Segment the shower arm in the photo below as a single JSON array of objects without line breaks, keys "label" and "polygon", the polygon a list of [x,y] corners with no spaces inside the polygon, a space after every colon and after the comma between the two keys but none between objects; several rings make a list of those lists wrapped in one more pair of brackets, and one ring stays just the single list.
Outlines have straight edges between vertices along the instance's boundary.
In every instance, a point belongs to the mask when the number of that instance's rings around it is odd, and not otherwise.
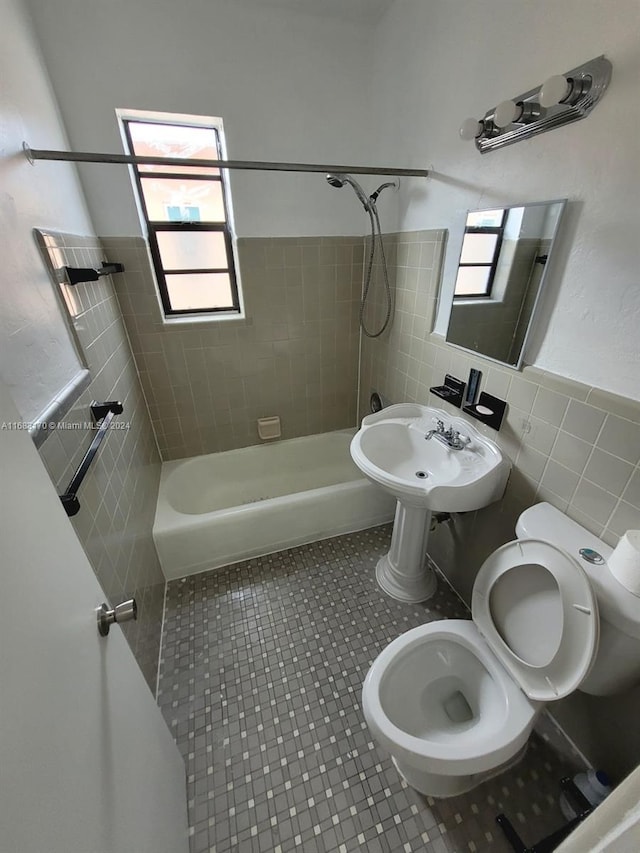
[{"label": "shower arm", "polygon": [[26,159],[33,165],[38,160],[145,166],[163,165],[168,166],[199,166],[203,168],[213,168],[248,170],[281,171],[319,173],[346,173],[368,175],[389,175],[428,178],[431,170],[390,167],[375,167],[346,165],[259,161],[202,159],[192,158],[138,156],[125,154],[108,154],[85,152],[77,152],[31,148],[27,143],[23,142],[23,149]]},{"label": "shower arm", "polygon": [[397,189],[399,182],[385,182],[376,189],[369,197],[369,201],[375,203],[381,192],[385,189],[389,187],[393,187]]}]

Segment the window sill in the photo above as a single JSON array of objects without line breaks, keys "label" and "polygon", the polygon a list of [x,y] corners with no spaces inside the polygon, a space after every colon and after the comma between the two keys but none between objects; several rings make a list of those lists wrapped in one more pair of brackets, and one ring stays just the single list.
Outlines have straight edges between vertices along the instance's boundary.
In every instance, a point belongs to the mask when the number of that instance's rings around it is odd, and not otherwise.
[{"label": "window sill", "polygon": [[162,319],[163,325],[191,325],[196,323],[205,324],[233,321],[243,321],[247,319],[244,311],[234,312],[225,312],[206,314],[187,314],[176,316],[170,316],[162,315]]},{"label": "window sill", "polygon": [[490,296],[478,296],[476,297],[463,298],[465,297],[458,298],[454,297],[453,302],[453,306],[460,305],[466,306],[479,305],[487,305],[496,304],[494,305],[502,304],[503,300],[494,298]]}]

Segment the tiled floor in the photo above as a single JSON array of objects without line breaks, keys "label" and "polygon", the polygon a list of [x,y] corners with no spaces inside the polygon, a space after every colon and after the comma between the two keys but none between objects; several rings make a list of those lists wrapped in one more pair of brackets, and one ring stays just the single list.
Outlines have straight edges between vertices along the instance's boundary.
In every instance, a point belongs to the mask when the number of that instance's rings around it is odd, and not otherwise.
[{"label": "tiled floor", "polygon": [[558,780],[577,765],[560,757],[541,737],[533,736],[526,758],[514,769],[460,797],[438,801],[422,797],[402,782],[388,756],[374,745],[360,710],[361,685],[371,661],[396,635],[426,621],[468,615],[444,582],[427,606],[401,604],[386,597],[375,584],[375,561],[388,547],[390,530],[388,526],[308,545],[168,584],[159,702],[187,763],[192,853],[259,852],[350,853],[357,850],[382,853],[510,850],[495,823],[495,814],[505,811],[529,844],[563,822],[557,804]]}]

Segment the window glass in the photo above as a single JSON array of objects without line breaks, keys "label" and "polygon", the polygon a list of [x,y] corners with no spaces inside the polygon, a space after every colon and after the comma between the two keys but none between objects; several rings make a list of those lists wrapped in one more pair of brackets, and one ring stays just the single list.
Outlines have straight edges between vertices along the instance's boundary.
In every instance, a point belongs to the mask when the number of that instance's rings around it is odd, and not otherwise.
[{"label": "window glass", "polygon": [[[150,122],[130,121],[129,127],[133,153],[139,156],[158,157],[166,157],[213,160],[219,159],[216,131],[212,128],[208,128]],[[147,165],[142,165],[140,171],[159,173],[192,172],[219,176],[220,170],[214,167]]]},{"label": "window glass", "polygon": [[148,216],[151,221],[191,221],[224,222],[226,217],[221,182],[188,180],[169,178],[141,178],[141,184]]},{"label": "window glass", "polygon": [[494,210],[489,210],[477,211],[468,213],[466,225],[469,227],[493,227],[500,228],[502,224],[504,213],[504,209],[496,209]]},{"label": "window glass", "polygon": [[197,274],[183,274],[177,275],[167,274],[166,279],[171,303],[175,310],[187,311],[221,307],[225,307],[231,304],[233,298],[229,273],[223,273],[217,274],[205,273]]},{"label": "window glass", "polygon": [[459,268],[455,288],[455,296],[461,296],[482,295],[486,294],[490,275],[490,268],[485,266],[481,267],[467,266]]},{"label": "window glass", "polygon": [[198,232],[180,230],[171,231],[157,231],[156,236],[163,269],[167,271],[183,270],[227,269],[227,251],[223,231],[206,231]]},{"label": "window glass", "polygon": [[492,263],[498,238],[497,234],[479,234],[467,233],[464,238],[463,243],[460,261],[461,264]]}]

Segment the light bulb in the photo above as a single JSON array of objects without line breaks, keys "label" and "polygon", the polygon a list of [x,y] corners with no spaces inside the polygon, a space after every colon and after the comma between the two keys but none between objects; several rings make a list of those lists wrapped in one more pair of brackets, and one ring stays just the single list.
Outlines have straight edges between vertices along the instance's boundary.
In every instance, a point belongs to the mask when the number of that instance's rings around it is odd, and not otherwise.
[{"label": "light bulb", "polygon": [[483,123],[474,118],[470,117],[464,120],[459,130],[459,134],[462,139],[470,141],[477,138],[482,134],[483,128]]},{"label": "light bulb", "polygon": [[506,100],[497,105],[494,111],[493,123],[500,128],[504,128],[518,120],[522,114],[522,106],[518,105],[511,100]]},{"label": "light bulb", "polygon": [[571,83],[562,75],[555,75],[548,78],[543,84],[540,90],[539,97],[539,102],[542,107],[550,107],[560,103],[571,94],[572,87]]}]

